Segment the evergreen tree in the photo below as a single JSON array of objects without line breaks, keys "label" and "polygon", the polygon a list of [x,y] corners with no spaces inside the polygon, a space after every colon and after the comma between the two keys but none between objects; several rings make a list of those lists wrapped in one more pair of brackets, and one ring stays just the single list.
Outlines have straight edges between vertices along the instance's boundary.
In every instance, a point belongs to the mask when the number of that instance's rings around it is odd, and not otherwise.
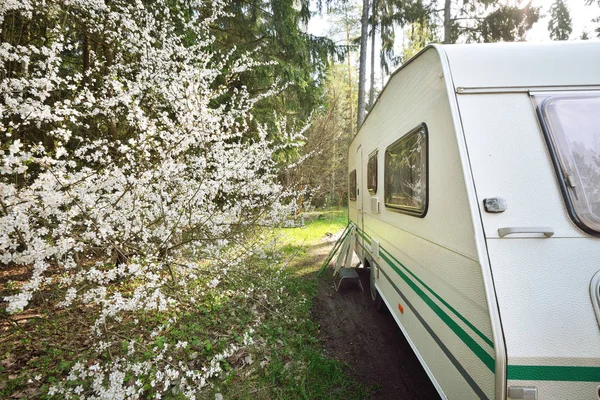
[{"label": "evergreen tree", "polygon": [[422,17],[425,12],[422,0],[371,0],[363,0],[363,10],[361,19],[360,60],[359,66],[358,126],[359,128],[366,115],[366,78],[367,56],[367,43],[370,35],[372,48],[371,61],[371,89],[369,105],[371,106],[374,101],[375,94],[374,81],[376,34],[380,33],[381,46],[380,65],[385,72],[389,72],[390,64],[394,64],[398,61],[393,51],[394,39],[394,25],[402,26]]},{"label": "evergreen tree", "polygon": [[405,62],[430,43],[440,42],[435,29],[436,27],[431,25],[430,21],[425,18],[423,20],[412,23],[406,32],[406,36],[408,43],[403,47],[401,61]]},{"label": "evergreen tree", "polygon": [[523,41],[525,34],[539,18],[539,8],[532,6],[530,1],[522,6],[520,0],[514,5],[507,5],[498,0],[443,0],[443,8],[440,0],[435,0],[430,3],[431,17],[434,26],[440,22],[443,27],[443,43],[472,42]]},{"label": "evergreen tree", "polygon": [[[346,64],[333,64],[328,70],[325,82],[324,97],[326,107],[319,110],[314,114],[311,126],[305,134],[306,138],[306,143],[301,150],[304,161],[298,164],[290,170],[290,180],[299,188],[310,188],[310,203],[316,206],[343,205],[347,200],[347,167],[348,147],[352,138],[352,128],[355,123],[350,112],[352,103],[356,101],[356,91],[351,95],[346,81],[348,72]],[[352,82],[356,84],[356,71],[352,68]]]},{"label": "evergreen tree", "polygon": [[589,33],[584,29],[581,34],[580,36],[580,40],[589,40],[590,38]]},{"label": "evergreen tree", "polygon": [[568,40],[570,35],[572,32],[572,22],[569,11],[563,0],[555,0],[550,9],[550,19],[548,26],[549,33],[552,40]]},{"label": "evergreen tree", "polygon": [[[356,129],[356,105],[354,101],[356,98],[356,87],[357,82],[353,65],[356,59],[356,50],[360,47],[357,38],[360,38],[361,20],[360,22],[361,9],[360,4],[356,1],[339,1],[329,4],[327,11],[328,19],[330,24],[327,34],[338,46],[344,48],[346,55],[346,80],[348,101],[345,103],[348,108],[349,116],[349,121],[353,121],[349,127],[350,133],[353,135]],[[330,68],[340,68],[334,63],[329,65],[327,73],[329,77],[331,73]],[[327,96],[325,92],[325,99],[327,106],[331,104],[326,100]],[[342,76],[340,74],[336,74],[337,78]]]},{"label": "evergreen tree", "polygon": [[234,56],[250,52],[257,61],[264,64],[254,70],[241,75],[237,82],[228,82],[230,94],[242,87],[246,87],[251,94],[261,94],[279,82],[288,86],[277,96],[266,100],[257,105],[255,116],[257,124],[273,121],[273,112],[283,115],[287,115],[302,121],[307,119],[314,109],[320,104],[322,96],[322,83],[327,67],[329,57],[333,55],[342,56],[343,50],[336,47],[331,40],[323,37],[316,37],[305,32],[305,27],[310,19],[309,0],[290,1],[286,0],[234,0],[226,4],[227,16],[211,26],[220,48],[235,46],[236,50]]},{"label": "evergreen tree", "polygon": [[413,21],[419,21],[424,19],[427,11],[423,6],[422,1],[400,0],[373,0],[372,14],[370,19],[371,33],[371,65],[369,109],[373,106],[376,92],[375,83],[375,53],[377,33],[379,33],[379,37],[380,51],[379,58],[382,75],[390,73],[391,69],[399,63],[400,58],[394,53],[395,29],[399,27],[402,28]]},{"label": "evergreen tree", "polygon": [[[589,6],[596,4],[600,7],[600,0],[586,0],[586,5]],[[595,35],[600,38],[600,25],[593,31],[597,34]],[[599,24],[600,24],[600,18],[599,16],[598,18],[596,18],[592,19],[592,22]]]},{"label": "evergreen tree", "polygon": [[357,130],[360,128],[366,116],[366,100],[365,96],[366,80],[367,52],[367,47],[369,27],[369,10],[370,4],[369,0],[363,0],[362,3],[363,3],[361,17],[361,31],[360,42],[359,65],[358,97],[357,114]]}]

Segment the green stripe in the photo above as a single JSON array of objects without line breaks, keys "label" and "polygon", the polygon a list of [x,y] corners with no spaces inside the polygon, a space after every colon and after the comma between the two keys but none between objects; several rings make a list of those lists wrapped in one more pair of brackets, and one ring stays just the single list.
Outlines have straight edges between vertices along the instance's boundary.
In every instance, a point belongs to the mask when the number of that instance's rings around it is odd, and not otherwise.
[{"label": "green stripe", "polygon": [[[600,382],[600,367],[572,366],[543,366],[509,365],[507,369],[507,380],[551,381],[592,382]],[[495,372],[495,363],[493,358],[476,342],[418,286],[405,274],[384,254],[379,254],[392,268],[454,332],[480,359],[491,371]],[[490,340],[437,294],[427,285],[383,247],[379,249],[386,253],[409,274],[422,285],[487,343],[493,347],[493,342]],[[358,229],[356,230],[370,245],[371,241],[367,234]]]},{"label": "green stripe", "polygon": [[371,241],[367,234],[361,230],[357,227],[357,231],[361,237],[365,240],[370,244],[371,244]]},{"label": "green stripe", "polygon": [[[380,250],[384,251],[401,266],[415,279],[423,286],[437,299],[443,304],[454,314],[470,328],[485,342],[494,349],[493,341],[490,339],[478,329],[447,302],[432,289],[409,269],[392,255],[389,251],[385,250],[382,246]],[[359,229],[358,231],[365,240],[371,241],[367,237],[366,233],[363,234]]]},{"label": "green stripe", "polygon": [[381,254],[381,256],[394,270],[421,298],[446,324],[475,354],[493,373],[495,370],[495,362],[493,357],[491,356],[464,330],[435,302],[415,283],[390,260],[385,254]]},{"label": "green stripe", "polygon": [[493,341],[491,340],[464,317],[448,303],[432,289],[390,253],[386,249],[380,248],[384,251],[391,257],[400,265],[414,278],[422,285],[436,298],[458,317],[462,321],[470,328],[483,340],[491,347],[494,348]]},{"label": "green stripe", "polygon": [[540,366],[518,365],[509,365],[507,372],[507,380],[514,380],[552,381],[590,382],[596,382],[600,383],[600,367],[572,366]]}]

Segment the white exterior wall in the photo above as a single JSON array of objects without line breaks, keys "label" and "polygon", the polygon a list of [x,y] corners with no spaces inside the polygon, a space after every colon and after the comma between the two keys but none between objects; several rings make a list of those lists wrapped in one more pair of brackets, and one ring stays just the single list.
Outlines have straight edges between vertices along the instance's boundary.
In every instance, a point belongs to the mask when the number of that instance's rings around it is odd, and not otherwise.
[{"label": "white exterior wall", "polygon": [[[600,331],[592,308],[589,291],[590,278],[600,269],[600,238],[585,234],[569,218],[529,92],[572,90],[600,90],[600,42],[579,43],[454,45],[430,47],[393,76],[350,147],[349,171],[358,168],[360,196],[357,202],[350,202],[349,215],[365,233],[364,255],[382,268],[376,286],[423,363],[446,396],[452,399],[489,398],[504,399],[507,386],[536,387],[539,399],[597,399],[600,382]],[[424,121],[429,130],[429,208],[426,217],[421,219],[384,208],[383,183],[385,148]],[[372,213],[366,183],[367,156],[378,148],[378,197],[381,202],[381,214]],[[499,238],[498,227],[550,226],[556,234],[550,239],[540,234],[522,234]],[[499,214],[486,213],[482,206],[483,198],[506,197],[509,210]],[[370,253],[371,238],[381,242],[379,255]],[[496,388],[490,360],[496,358]],[[488,344],[493,337],[497,344],[495,349]],[[398,310],[398,303],[404,306],[404,314]]]},{"label": "white exterior wall", "polygon": [[[493,368],[494,354],[491,328],[469,203],[446,86],[447,82],[437,49],[428,50],[393,77],[351,145],[350,151],[349,170],[358,168],[357,176],[363,176],[358,184],[361,198],[356,202],[350,201],[349,215],[364,231],[367,236],[380,242],[382,256],[374,258],[383,270],[376,284],[398,323],[407,335],[446,396],[451,399],[493,398],[495,389]],[[429,205],[427,215],[420,218],[398,212],[384,207],[384,160],[385,148],[423,122],[428,126]],[[375,196],[370,196],[366,186],[366,168],[368,157],[375,149],[379,149],[378,162],[378,191]],[[373,213],[370,208],[371,197],[377,197],[381,202],[381,214]],[[356,157],[359,145],[362,151],[362,160]],[[398,303],[404,307],[404,313],[399,312]],[[487,340],[481,337],[473,328],[474,326]],[[400,273],[387,263],[393,263]],[[361,201],[364,212],[359,212]]]}]

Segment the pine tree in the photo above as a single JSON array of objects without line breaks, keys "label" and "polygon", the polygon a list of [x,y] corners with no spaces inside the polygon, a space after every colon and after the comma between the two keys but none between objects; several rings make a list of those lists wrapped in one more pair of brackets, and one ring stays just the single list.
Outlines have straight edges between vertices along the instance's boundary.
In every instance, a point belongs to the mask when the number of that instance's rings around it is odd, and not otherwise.
[{"label": "pine tree", "polygon": [[436,33],[435,26],[432,26],[426,18],[421,21],[414,22],[409,28],[406,35],[408,42],[403,48],[401,61],[405,62],[430,43],[440,42],[440,40]]},{"label": "pine tree", "polygon": [[369,0],[363,0],[363,5],[362,9],[361,22],[360,50],[359,57],[359,71],[358,94],[357,117],[357,132],[366,117],[366,100],[365,96],[366,88],[366,77],[367,55],[367,47],[369,27],[369,12],[370,4]]},{"label": "pine tree", "polygon": [[240,88],[246,87],[252,95],[263,93],[275,84],[289,84],[278,96],[262,101],[256,106],[255,119],[256,124],[272,122],[274,112],[295,118],[301,121],[305,120],[320,103],[322,98],[322,83],[330,57],[342,53],[330,39],[313,36],[303,31],[310,18],[309,0],[290,1],[286,0],[234,0],[226,3],[225,9],[229,15],[211,26],[219,47],[227,48],[235,46],[235,56],[251,53],[256,60],[265,64],[250,72],[242,74],[236,82],[226,82],[231,95]]},{"label": "pine tree", "polygon": [[373,105],[375,94],[374,82],[375,58],[374,50],[376,41],[376,36],[378,31],[381,43],[380,64],[383,71],[389,72],[391,64],[396,64],[398,60],[393,51],[394,41],[394,25],[402,26],[422,18],[426,11],[421,0],[363,0],[363,12],[362,19],[359,79],[358,118],[358,128],[366,116],[366,75],[367,57],[366,53],[368,38],[371,37],[371,86],[369,106]]},{"label": "pine tree", "polygon": [[520,0],[513,5],[504,4],[499,0],[433,0],[429,6],[431,13],[431,24],[443,26],[443,43],[472,42],[484,42],[515,41],[524,40],[525,34],[539,18],[539,8],[532,6],[530,1],[522,6]]},{"label": "pine tree", "polygon": [[552,40],[568,40],[572,31],[572,22],[569,11],[563,0],[555,0],[550,9],[550,19],[548,26],[549,33]]}]

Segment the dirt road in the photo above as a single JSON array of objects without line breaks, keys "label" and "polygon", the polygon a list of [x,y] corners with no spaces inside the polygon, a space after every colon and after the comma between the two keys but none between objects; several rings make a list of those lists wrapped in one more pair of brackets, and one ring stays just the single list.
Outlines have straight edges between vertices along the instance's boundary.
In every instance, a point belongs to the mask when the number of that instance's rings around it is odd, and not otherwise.
[{"label": "dirt road", "polygon": [[347,363],[350,367],[350,373],[358,380],[373,388],[372,399],[439,399],[439,396],[408,343],[389,312],[377,312],[372,304],[369,292],[368,271],[360,269],[364,292],[359,289],[355,282],[344,282],[339,292],[335,291],[331,277],[332,271],[330,266],[319,283],[319,290],[313,304],[313,315],[320,324],[320,337],[329,356]]}]

